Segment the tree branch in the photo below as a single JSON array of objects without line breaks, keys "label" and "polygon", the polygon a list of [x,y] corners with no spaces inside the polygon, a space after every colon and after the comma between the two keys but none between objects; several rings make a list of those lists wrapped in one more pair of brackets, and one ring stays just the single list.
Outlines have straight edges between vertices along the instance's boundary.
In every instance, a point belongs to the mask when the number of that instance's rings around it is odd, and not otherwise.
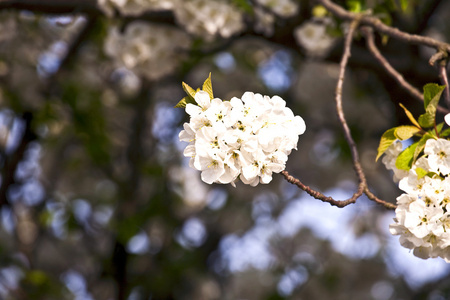
[{"label": "tree branch", "polygon": [[298,179],[292,176],[286,171],[281,172],[287,181],[303,190],[313,197],[322,201],[341,208],[351,204],[355,203],[358,198],[364,194],[366,194],[369,199],[390,209],[397,207],[393,204],[377,198],[368,188],[367,181],[360,162],[359,155],[356,145],[353,139],[348,125],[345,118],[342,103],[342,92],[345,76],[345,72],[351,52],[350,51],[354,33],[359,24],[359,18],[357,18],[351,23],[345,39],[344,52],[340,64],[340,68],[338,82],[337,82],[335,95],[336,109],[339,121],[343,129],[345,138],[352,154],[353,165],[359,181],[358,188],[356,192],[348,200],[336,200],[317,191],[304,184]]},{"label": "tree branch", "polygon": [[432,38],[408,33],[399,30],[399,29],[389,26],[385,24],[378,18],[367,15],[362,15],[348,11],[336,4],[335,4],[329,0],[318,0],[319,3],[323,5],[326,9],[339,18],[343,20],[351,21],[360,18],[360,24],[369,26],[373,28],[379,32],[394,38],[413,44],[428,46],[439,50],[441,49],[450,52],[450,44],[438,41]]},{"label": "tree branch", "polygon": [[[372,54],[378,61],[388,73],[392,77],[399,83],[401,87],[407,91],[412,97],[422,102],[424,101],[423,94],[416,88],[410,84],[404,79],[403,75],[396,70],[392,66],[382,54],[376,46],[374,39],[373,29],[369,27],[364,27],[360,29],[366,39],[366,43],[367,47]],[[450,111],[441,106],[437,106],[437,110],[442,113],[449,113]],[[434,61],[435,57],[434,55],[430,60],[430,65]],[[437,53],[442,53],[441,51]]]},{"label": "tree branch", "polygon": [[417,89],[406,81],[402,75],[393,68],[380,52],[376,46],[374,40],[374,36],[372,28],[368,27],[363,27],[361,30],[366,39],[366,43],[367,47],[372,54],[384,68],[400,85],[403,88],[413,97],[420,101],[424,102],[422,93]]},{"label": "tree branch", "polygon": [[359,179],[360,185],[365,185],[366,181],[365,176],[362,170],[356,145],[351,135],[350,130],[346,121],[342,105],[342,93],[343,85],[345,77],[345,71],[349,58],[351,54],[350,50],[354,32],[357,27],[359,23],[359,18],[353,21],[350,26],[345,40],[344,51],[340,64],[340,68],[338,80],[335,93],[336,110],[338,115],[339,121],[341,123],[344,133],[345,138],[350,148],[353,160],[353,164],[356,172]]},{"label": "tree branch", "polygon": [[5,205],[9,205],[9,201],[7,196],[8,190],[15,182],[15,174],[18,166],[24,157],[25,152],[28,146],[31,142],[37,138],[35,134],[31,129],[32,113],[25,112],[22,117],[23,121],[25,122],[25,126],[23,134],[18,146],[13,153],[12,152],[9,156],[5,156],[5,160],[4,165],[1,171],[0,201],[0,207]]},{"label": "tree branch", "polygon": [[[448,81],[447,69],[448,61],[448,53],[444,51],[440,50],[432,56],[429,61],[429,64],[433,66],[437,63],[438,65],[439,77],[442,85],[445,85],[445,88],[443,94],[447,107],[449,107],[450,109],[450,91]],[[450,111],[447,111],[448,114]]]},{"label": "tree branch", "polygon": [[[445,85],[445,88],[443,93],[444,97],[447,107],[450,107],[450,92],[448,80],[447,69],[447,60],[442,60],[438,67],[439,69],[439,75],[441,82],[442,85]],[[448,114],[450,111],[447,111]]]}]

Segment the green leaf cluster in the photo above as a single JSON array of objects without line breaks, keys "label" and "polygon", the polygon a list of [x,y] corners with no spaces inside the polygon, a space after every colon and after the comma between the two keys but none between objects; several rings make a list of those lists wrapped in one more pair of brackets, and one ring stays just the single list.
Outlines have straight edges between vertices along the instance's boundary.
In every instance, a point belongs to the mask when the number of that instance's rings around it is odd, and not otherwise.
[{"label": "green leaf cluster", "polygon": [[436,113],[438,104],[445,86],[441,86],[433,83],[431,83],[424,86],[424,105],[425,113],[419,116],[418,120],[415,119],[410,111],[400,104],[412,125],[404,125],[392,128],[388,130],[382,135],[378,149],[376,160],[378,160],[393,143],[398,140],[402,141],[407,140],[415,136],[420,138],[401,152],[396,161],[396,167],[403,170],[409,170],[425,148],[426,141],[432,138],[436,139],[450,135],[450,128],[442,131],[444,123],[436,124]]},{"label": "green leaf cluster", "polygon": [[[175,105],[175,108],[185,108],[187,104],[191,103],[192,104],[197,105],[197,103],[195,100],[195,95],[199,90],[200,92],[200,88],[194,89],[184,82],[182,82],[182,86],[187,95]],[[202,86],[202,90],[208,93],[210,97],[210,99],[214,99],[213,92],[211,78],[211,74],[210,72],[208,77],[204,82]]]}]

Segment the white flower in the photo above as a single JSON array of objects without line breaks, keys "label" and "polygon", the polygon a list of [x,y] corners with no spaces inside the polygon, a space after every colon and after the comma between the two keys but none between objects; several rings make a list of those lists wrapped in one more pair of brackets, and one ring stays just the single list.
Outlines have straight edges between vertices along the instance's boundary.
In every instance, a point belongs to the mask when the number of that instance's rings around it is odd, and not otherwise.
[{"label": "white flower", "polygon": [[[395,223],[390,225],[390,232],[395,235],[400,235],[400,242],[402,246],[413,250],[414,255],[423,258],[437,257],[440,256],[450,263],[450,177],[443,174],[441,170],[445,169],[442,164],[446,164],[445,160],[439,160],[437,153],[446,148],[446,143],[438,142],[441,140],[429,140],[431,141],[425,148],[425,156],[420,157],[413,165],[407,176],[400,180],[399,186],[405,193],[401,195],[397,198],[397,203]],[[422,169],[426,172],[432,172],[421,177],[417,173],[418,168]]]},{"label": "white flower", "polygon": [[449,113],[445,115],[444,119],[447,125],[450,126],[450,113]]},{"label": "white flower", "polygon": [[140,21],[136,21],[129,24],[122,33],[117,27],[112,26],[104,43],[104,50],[106,54],[114,59],[117,67],[125,67],[133,71],[150,79],[157,79],[172,72],[178,65],[182,56],[180,56],[180,49],[186,49],[190,44],[190,40],[186,34],[177,29],[160,25],[155,25]]},{"label": "white flower", "polygon": [[397,168],[396,165],[396,160],[398,156],[402,151],[402,143],[398,141],[394,143],[393,143],[386,151],[382,159],[382,162],[388,170],[392,170],[393,172],[393,178],[394,182],[397,182],[408,175],[408,171],[402,170]]},{"label": "white flower", "polygon": [[176,4],[179,0],[98,0],[98,4],[101,9],[109,16],[113,16],[114,9],[117,9],[121,14],[126,15],[135,16],[143,14],[147,11],[154,10],[165,10],[172,9]]},{"label": "white flower", "polygon": [[276,14],[283,17],[291,17],[298,13],[298,4],[290,0],[257,0],[258,3],[270,9]]},{"label": "white flower", "polygon": [[327,55],[336,41],[336,39],[328,34],[326,30],[327,25],[323,23],[319,23],[315,21],[306,21],[300,26],[295,29],[294,35],[297,42],[306,52],[306,54],[312,57],[323,57]]},{"label": "white flower", "polygon": [[441,173],[443,175],[448,175],[450,172],[450,141],[443,139],[429,139],[426,143],[424,151],[425,154],[428,155],[428,162],[431,172]]},{"label": "white flower", "polygon": [[214,0],[184,0],[174,7],[174,11],[177,21],[191,33],[202,37],[208,40],[212,39],[214,36],[219,35],[224,38],[228,38],[234,34],[240,32],[244,27],[242,12],[240,11],[230,3]]},{"label": "white flower", "polygon": [[274,31],[274,27],[275,17],[272,13],[267,12],[263,9],[258,7],[254,7],[254,17],[255,15],[254,29],[256,32],[261,33],[266,36],[272,36]]},{"label": "white flower", "polygon": [[179,135],[180,140],[189,143],[184,152],[185,157],[190,157],[190,166],[202,172],[201,176],[203,181],[210,184],[214,182],[234,184],[239,178],[243,183],[255,186],[260,183],[267,184],[272,180],[272,174],[284,170],[287,158],[292,149],[296,149],[299,135],[304,133],[306,127],[302,118],[294,115],[290,109],[285,106],[285,101],[278,96],[270,97],[247,92],[242,96],[242,100],[235,97],[228,101],[223,101],[217,98],[211,100],[209,94],[203,91],[198,91],[194,97],[197,104],[186,104],[186,111],[190,117],[190,122],[183,125],[183,129]]}]

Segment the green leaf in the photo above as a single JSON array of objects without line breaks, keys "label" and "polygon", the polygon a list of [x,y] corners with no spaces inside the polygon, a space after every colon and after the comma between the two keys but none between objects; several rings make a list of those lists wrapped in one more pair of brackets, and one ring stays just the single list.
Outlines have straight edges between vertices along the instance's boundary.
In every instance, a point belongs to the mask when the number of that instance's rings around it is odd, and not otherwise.
[{"label": "green leaf", "polygon": [[182,82],[182,86],[184,91],[186,92],[188,96],[192,97],[194,100],[196,92],[196,91],[187,84],[184,82]]},{"label": "green leaf", "polygon": [[425,147],[426,141],[433,137],[431,134],[427,133],[417,142],[417,146],[414,153],[413,160],[413,164],[417,159],[418,157]]},{"label": "green leaf", "polygon": [[437,84],[433,83],[430,83],[425,85],[423,89],[424,91],[424,107],[427,112],[428,112],[428,107],[431,105],[435,106],[434,107],[434,112],[436,109],[436,107],[438,103],[442,93],[445,88],[445,86],[441,86]]},{"label": "green leaf", "polygon": [[418,166],[415,170],[418,177],[418,179],[420,179],[427,175],[428,172],[424,169],[419,167]]},{"label": "green leaf", "polygon": [[406,109],[406,107],[402,104],[400,103],[399,105],[404,109],[405,113],[409,119],[412,123],[414,125],[419,128],[420,128],[420,126],[416,119],[415,119],[410,111]]},{"label": "green leaf", "polygon": [[209,73],[209,77],[206,79],[204,83],[203,82],[202,90],[205,91],[209,94],[211,100],[212,99],[214,98],[213,93],[211,78],[211,73]]},{"label": "green leaf", "polygon": [[188,103],[194,104],[197,105],[197,104],[194,99],[195,98],[189,97],[191,96],[186,96],[175,105],[174,108],[185,108]]},{"label": "green leaf", "polygon": [[438,133],[438,134],[442,131],[444,124],[444,122],[440,123],[436,125],[436,130]]},{"label": "green leaf", "polygon": [[421,129],[418,128],[414,126],[410,126],[406,125],[404,126],[400,126],[396,127],[394,131],[394,135],[397,139],[402,140],[406,140],[410,138],[415,134],[421,130]]},{"label": "green leaf", "polygon": [[446,129],[440,133],[440,137],[446,137],[450,135],[450,128],[448,128]]},{"label": "green leaf", "polygon": [[349,9],[349,11],[357,13],[361,12],[363,9],[363,1],[365,0],[347,0],[346,3]]},{"label": "green leaf", "polygon": [[397,128],[392,128],[383,133],[383,134],[380,140],[380,142],[377,152],[376,162],[382,154],[397,140],[397,138],[394,133],[396,129]]},{"label": "green leaf", "polygon": [[401,152],[397,158],[396,163],[396,167],[399,169],[408,171],[410,170],[413,163],[415,151],[418,145],[418,142],[416,142],[411,145],[402,152]]},{"label": "green leaf", "polygon": [[435,117],[435,113],[429,113],[427,112],[419,116],[418,121],[420,125],[422,128],[426,128],[433,127],[434,125]]},{"label": "green leaf", "polygon": [[252,5],[250,5],[249,1],[245,0],[232,0],[232,2],[235,6],[239,8],[246,13],[251,14],[253,14],[253,9]]}]

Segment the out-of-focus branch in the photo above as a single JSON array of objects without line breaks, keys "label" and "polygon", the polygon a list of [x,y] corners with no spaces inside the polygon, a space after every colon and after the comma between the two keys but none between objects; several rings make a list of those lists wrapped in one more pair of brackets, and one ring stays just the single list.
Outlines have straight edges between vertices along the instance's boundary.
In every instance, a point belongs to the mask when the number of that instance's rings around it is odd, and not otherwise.
[{"label": "out-of-focus branch", "polygon": [[0,201],[0,207],[5,205],[9,205],[9,201],[7,195],[8,190],[15,182],[15,174],[18,166],[24,157],[25,152],[29,144],[36,139],[36,135],[31,128],[31,123],[33,115],[29,112],[25,112],[22,117],[25,124],[24,131],[17,147],[10,155],[5,156],[5,159],[3,167],[1,171]]},{"label": "out-of-focus branch", "polygon": [[65,70],[70,63],[75,60],[77,52],[84,41],[86,40],[93,29],[98,19],[97,15],[92,17],[88,17],[86,24],[84,24],[83,28],[78,32],[71,42],[65,55],[61,60],[58,70],[48,78],[49,82],[55,80],[61,72]]},{"label": "out-of-focus branch", "polygon": [[0,3],[0,10],[7,9],[29,10],[29,11],[53,14],[63,14],[78,13],[99,14],[100,11],[97,5],[97,1],[93,0],[26,0],[2,0]]}]

